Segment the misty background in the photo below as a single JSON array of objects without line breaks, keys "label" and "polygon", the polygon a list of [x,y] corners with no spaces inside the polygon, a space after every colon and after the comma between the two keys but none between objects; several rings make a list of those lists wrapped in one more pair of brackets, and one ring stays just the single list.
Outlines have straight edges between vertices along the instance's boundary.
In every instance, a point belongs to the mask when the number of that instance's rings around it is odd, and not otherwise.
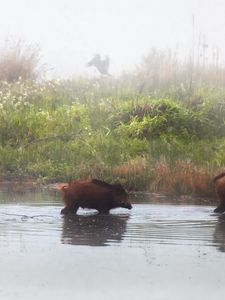
[{"label": "misty background", "polygon": [[42,0],[36,1],[22,0],[18,1],[14,0],[4,1],[0,0],[0,40],[2,45],[8,40],[22,40],[39,46],[41,55],[41,62],[45,64],[49,75],[62,78],[83,74],[94,77],[99,72],[94,68],[87,68],[86,63],[97,53],[110,56],[110,73],[115,76],[123,71],[131,70],[139,64],[143,56],[147,55],[152,48],[163,49],[172,49],[181,57],[188,57],[196,45],[205,45],[205,59],[210,59],[210,51],[214,51],[215,47],[219,50],[220,62],[223,63],[224,59],[225,39],[223,35],[225,24],[224,12],[225,4],[223,0],[151,0],[71,0]]}]

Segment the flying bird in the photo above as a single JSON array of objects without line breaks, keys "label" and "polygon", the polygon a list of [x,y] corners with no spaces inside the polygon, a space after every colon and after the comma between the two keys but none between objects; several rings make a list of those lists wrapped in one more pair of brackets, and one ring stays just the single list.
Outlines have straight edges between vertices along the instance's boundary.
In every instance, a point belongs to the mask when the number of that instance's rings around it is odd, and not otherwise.
[{"label": "flying bird", "polygon": [[99,72],[103,75],[106,75],[111,76],[108,72],[110,61],[109,62],[109,57],[107,56],[106,55],[104,59],[101,58],[100,54],[96,54],[87,64],[88,67],[92,66],[96,67]]}]

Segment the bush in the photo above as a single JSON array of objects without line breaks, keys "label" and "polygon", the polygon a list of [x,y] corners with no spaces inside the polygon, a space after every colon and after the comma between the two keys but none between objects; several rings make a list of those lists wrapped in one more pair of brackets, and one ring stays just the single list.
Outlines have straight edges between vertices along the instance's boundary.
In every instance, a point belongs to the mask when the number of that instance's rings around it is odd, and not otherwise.
[{"label": "bush", "polygon": [[30,79],[32,80],[37,78],[40,72],[39,65],[40,58],[39,55],[39,50],[36,46],[28,45],[21,41],[13,43],[6,43],[4,47],[0,51],[0,81],[14,82],[20,79],[25,80]]},{"label": "bush", "polygon": [[193,138],[204,138],[213,132],[215,128],[209,121],[207,114],[200,112],[194,112],[171,100],[164,100],[151,101],[151,104],[140,106],[140,105],[134,109],[128,114],[125,114],[130,117],[122,118],[128,121],[124,123],[122,123],[117,130],[126,136],[139,138],[143,139],[144,138],[150,139],[165,136],[175,136],[185,140],[190,140]]}]

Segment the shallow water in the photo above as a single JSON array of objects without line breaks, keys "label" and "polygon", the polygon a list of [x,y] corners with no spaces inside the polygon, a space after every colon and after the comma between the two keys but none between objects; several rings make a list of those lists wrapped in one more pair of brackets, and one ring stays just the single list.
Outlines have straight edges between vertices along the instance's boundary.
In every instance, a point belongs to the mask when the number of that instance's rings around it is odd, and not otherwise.
[{"label": "shallow water", "polygon": [[159,199],[151,199],[147,201],[136,199],[131,212],[124,209],[114,209],[109,216],[101,216],[90,210],[78,210],[78,216],[70,217],[60,216],[61,204],[58,193],[51,193],[47,192],[0,193],[0,259],[1,263],[0,282],[0,299],[6,300],[55,299],[105,299],[154,299],[176,300],[223,299],[225,290],[225,218],[212,213],[214,207],[206,205],[189,205],[174,203],[168,199],[162,203]]}]

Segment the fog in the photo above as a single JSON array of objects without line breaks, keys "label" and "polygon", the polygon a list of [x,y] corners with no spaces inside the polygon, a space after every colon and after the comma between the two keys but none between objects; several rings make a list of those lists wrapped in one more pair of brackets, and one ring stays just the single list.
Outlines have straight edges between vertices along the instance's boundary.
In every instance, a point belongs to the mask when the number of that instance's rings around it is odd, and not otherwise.
[{"label": "fog", "polygon": [[110,59],[110,73],[115,76],[124,70],[130,70],[139,64],[142,56],[147,54],[153,46],[160,49],[175,49],[182,56],[188,55],[192,46],[201,37],[202,41],[210,45],[219,47],[222,56],[225,48],[225,40],[223,36],[225,25],[224,11],[225,5],[224,0],[112,0],[41,0],[37,1],[27,0],[10,0],[6,1],[0,0],[1,7],[0,12],[0,40],[3,45],[6,39],[15,40],[21,39],[29,43],[34,43],[40,46],[41,52],[41,62],[46,63],[46,67],[50,74],[56,77],[65,77],[82,74],[93,76],[97,72],[93,67],[89,68],[85,64],[98,52],[103,56],[108,55]]}]

